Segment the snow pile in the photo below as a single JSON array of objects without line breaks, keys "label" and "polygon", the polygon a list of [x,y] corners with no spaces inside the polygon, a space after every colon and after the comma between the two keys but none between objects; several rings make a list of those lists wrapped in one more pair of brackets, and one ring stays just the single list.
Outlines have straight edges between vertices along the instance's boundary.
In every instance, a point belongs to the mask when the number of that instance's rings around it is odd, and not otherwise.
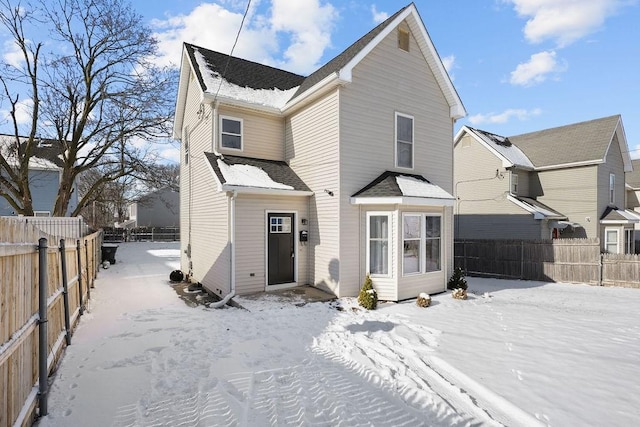
[{"label": "snow pile", "polygon": [[243,87],[233,84],[222,78],[219,73],[212,71],[209,67],[203,55],[197,49],[193,51],[197,64],[201,72],[203,80],[206,86],[206,91],[211,94],[236,100],[275,108],[279,109],[283,107],[287,102],[298,90],[298,86],[287,90],[281,90],[276,88],[270,89],[256,89],[248,87]]},{"label": "snow pile", "polygon": [[219,168],[222,173],[227,185],[252,187],[278,189],[283,189],[292,190],[295,189],[291,186],[273,181],[265,171],[255,166],[243,164],[239,164],[227,165],[222,159],[218,159],[217,162]]},{"label": "snow pile", "polygon": [[436,198],[439,199],[453,199],[453,196],[440,187],[425,181],[409,176],[400,175],[396,177],[396,181],[404,196],[411,197]]},{"label": "snow pile", "polygon": [[189,425],[375,425],[379,426],[548,425],[635,425],[640,417],[640,348],[640,290],[573,285],[469,278],[469,300],[455,301],[446,293],[431,296],[433,304],[426,310],[417,306],[414,300],[396,304],[380,303],[375,311],[363,310],[352,297],[328,303],[303,303],[302,299],[286,300],[272,294],[235,299],[247,309],[188,307],[179,299],[169,283],[169,273],[177,267],[180,255],[177,244],[125,243],[119,246],[116,264],[99,274],[89,312],[84,315],[52,385],[48,416],[41,420],[40,426],[97,425],[112,426]]}]

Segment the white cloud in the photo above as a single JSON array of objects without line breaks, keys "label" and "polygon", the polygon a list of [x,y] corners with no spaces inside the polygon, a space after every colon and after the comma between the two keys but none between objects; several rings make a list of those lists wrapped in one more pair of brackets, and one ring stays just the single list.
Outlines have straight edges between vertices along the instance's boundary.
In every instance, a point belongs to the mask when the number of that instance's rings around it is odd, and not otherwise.
[{"label": "white cloud", "polygon": [[515,85],[528,86],[540,83],[546,80],[549,74],[562,72],[566,71],[567,67],[565,63],[558,63],[555,51],[544,51],[532,55],[527,63],[523,63],[518,65],[515,70],[511,72],[510,83]]},{"label": "white cloud", "polygon": [[[33,106],[33,99],[27,99],[19,102],[16,106],[16,121],[18,125],[26,124],[31,122],[32,118]],[[0,110],[0,118],[2,118],[2,121],[7,120],[11,122],[10,110]]]},{"label": "white cloud", "polygon": [[374,3],[371,7],[371,11],[373,18],[374,24],[378,24],[386,20],[389,16],[389,14],[385,12],[379,12],[377,9],[375,4]]},{"label": "white cloud", "polygon": [[469,117],[470,123],[474,125],[485,124],[503,124],[508,122],[512,117],[522,121],[534,116],[540,115],[542,111],[538,108],[530,110],[522,109],[508,109],[500,113],[477,114]]},{"label": "white cloud", "polygon": [[[297,73],[308,73],[316,69],[325,49],[330,45],[333,25],[338,16],[336,10],[330,3],[320,4],[320,0],[298,0],[294,2],[283,0],[272,0],[269,8],[260,8],[258,2],[253,6],[245,22],[234,53],[235,56],[283,68]],[[202,3],[188,14],[170,17],[165,20],[156,20],[151,23],[156,30],[155,36],[158,40],[160,58],[156,61],[164,65],[179,64],[183,41],[213,50],[226,53],[230,52],[242,19],[244,9],[240,10],[233,1],[225,1],[229,9],[217,3]],[[279,41],[286,45],[280,46]]]},{"label": "white cloud", "polygon": [[532,43],[539,43],[545,40],[554,40],[561,48],[601,28],[606,19],[614,14],[624,6],[631,3],[627,0],[502,0],[513,5],[515,10],[520,16],[528,19],[524,29],[524,33],[527,40]]},{"label": "white cloud", "polygon": [[4,43],[4,51],[2,55],[4,61],[8,64],[15,67],[20,68],[24,63],[24,57],[22,52],[17,44],[14,40],[6,40]]},{"label": "white cloud", "polygon": [[455,62],[455,55],[448,55],[450,56],[443,57],[442,60],[443,66],[445,67],[446,71],[450,73],[454,66]]}]

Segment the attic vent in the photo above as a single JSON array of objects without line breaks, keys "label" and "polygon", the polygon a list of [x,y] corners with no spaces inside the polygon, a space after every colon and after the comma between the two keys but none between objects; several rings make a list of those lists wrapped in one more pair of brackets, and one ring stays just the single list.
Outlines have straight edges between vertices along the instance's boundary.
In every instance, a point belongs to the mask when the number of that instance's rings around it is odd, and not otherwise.
[{"label": "attic vent", "polygon": [[398,29],[398,47],[403,50],[409,52],[409,40],[410,42],[409,32],[403,29]]},{"label": "attic vent", "polygon": [[488,137],[494,142],[499,145],[507,147],[510,147],[512,144],[508,138],[493,134],[487,133],[486,132],[487,137]]}]

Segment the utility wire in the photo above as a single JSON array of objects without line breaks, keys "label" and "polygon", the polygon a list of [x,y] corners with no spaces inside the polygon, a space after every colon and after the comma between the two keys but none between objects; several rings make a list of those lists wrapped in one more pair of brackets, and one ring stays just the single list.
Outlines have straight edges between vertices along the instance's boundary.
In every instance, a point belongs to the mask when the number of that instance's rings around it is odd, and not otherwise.
[{"label": "utility wire", "polygon": [[220,81],[214,97],[214,104],[219,93],[222,83],[223,79],[225,78],[228,67],[235,48],[242,30],[244,23],[249,11],[251,3],[251,0],[249,0],[242,19],[240,26],[236,35],[235,40],[232,47],[230,52],[227,58],[227,61],[223,72],[220,77]]}]

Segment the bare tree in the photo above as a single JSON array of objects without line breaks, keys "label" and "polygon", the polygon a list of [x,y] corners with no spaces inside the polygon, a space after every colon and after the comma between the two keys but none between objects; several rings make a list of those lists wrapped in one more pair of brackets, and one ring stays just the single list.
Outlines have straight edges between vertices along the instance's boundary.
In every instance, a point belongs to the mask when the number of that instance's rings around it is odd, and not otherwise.
[{"label": "bare tree", "polygon": [[[31,145],[38,135],[53,139],[64,147],[63,164],[58,192],[53,210],[54,215],[63,216],[67,213],[74,183],[83,173],[96,169],[101,174],[80,195],[79,204],[70,215],[77,215],[83,207],[93,202],[106,183],[116,181],[123,177],[141,175],[157,162],[151,151],[141,142],[167,136],[170,129],[177,77],[177,70],[157,67],[150,60],[156,52],[157,42],[126,0],[40,0],[35,6],[29,3],[13,5],[11,0],[0,0],[0,23],[10,32],[20,53],[20,63],[3,63],[0,75],[5,101],[9,104],[10,118],[17,141],[21,131],[17,113],[20,100],[31,99],[31,122],[26,126],[27,142],[13,164],[0,158],[0,186],[7,200],[18,212],[29,214],[32,208],[28,186],[28,164]],[[34,26],[48,26],[51,51],[43,53],[45,44],[34,42]]]}]

